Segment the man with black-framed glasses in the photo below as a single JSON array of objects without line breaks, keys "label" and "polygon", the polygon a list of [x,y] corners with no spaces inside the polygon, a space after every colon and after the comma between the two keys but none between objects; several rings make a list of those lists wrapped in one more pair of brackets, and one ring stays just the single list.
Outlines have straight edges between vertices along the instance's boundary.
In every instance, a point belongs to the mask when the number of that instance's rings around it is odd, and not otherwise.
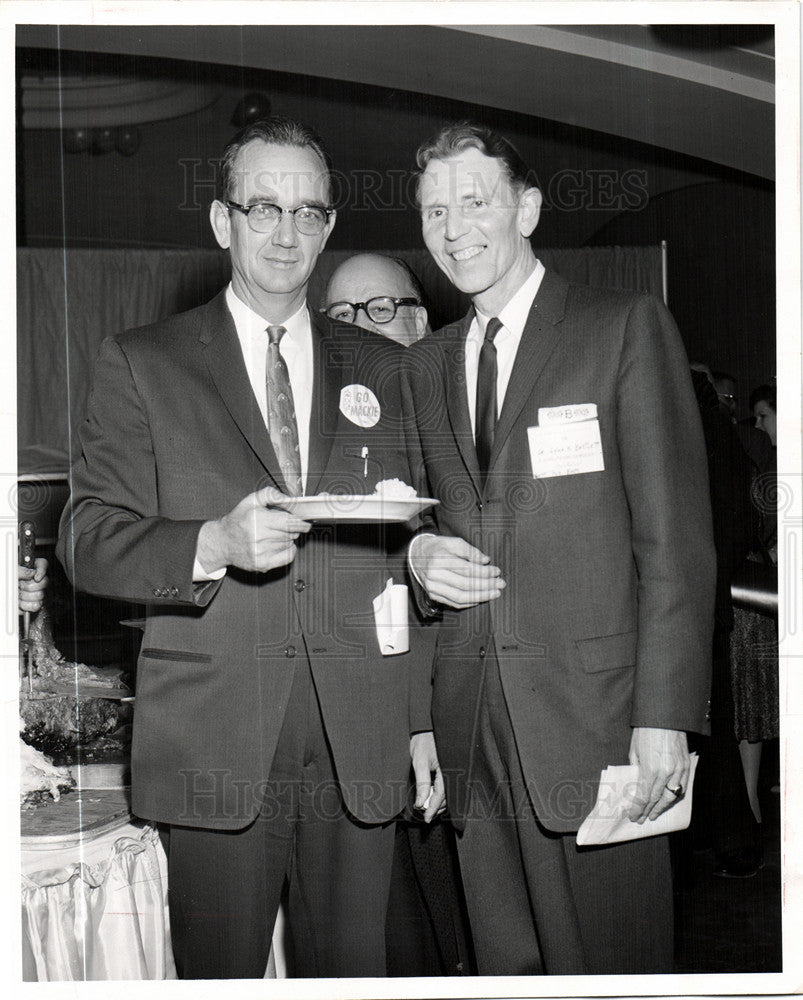
[{"label": "man with black-framed glasses", "polygon": [[170,931],[181,978],[252,978],[264,975],[280,896],[286,887],[295,976],[385,976],[385,924],[394,838],[393,819],[405,805],[411,755],[425,801],[435,763],[429,715],[429,668],[409,653],[388,656],[377,641],[372,604],[391,576],[383,524],[312,524],[289,512],[301,494],[372,494],[379,480],[409,477],[401,434],[399,371],[401,347],[355,326],[333,323],[306,305],[309,279],[335,223],[328,155],[311,129],[285,118],[271,118],[249,125],[227,145],[221,165],[222,197],[214,201],[209,217],[217,243],[231,255],[232,283],[206,306],[104,342],[61,531],[59,555],[77,589],[147,605],[147,620],[138,666],[132,760],[134,814],[169,826]]},{"label": "man with black-framed glasses", "polygon": [[385,336],[407,347],[430,332],[423,294],[418,278],[403,260],[376,253],[361,253],[348,258],[335,269],[328,282],[322,311],[335,322],[352,323]]}]

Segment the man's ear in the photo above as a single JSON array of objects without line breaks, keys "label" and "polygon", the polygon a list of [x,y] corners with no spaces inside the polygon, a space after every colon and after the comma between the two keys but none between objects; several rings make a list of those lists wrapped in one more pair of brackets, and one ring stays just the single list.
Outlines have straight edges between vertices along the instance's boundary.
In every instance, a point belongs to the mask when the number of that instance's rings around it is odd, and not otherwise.
[{"label": "man's ear", "polygon": [[231,228],[231,220],[229,211],[226,207],[220,200],[216,199],[212,204],[210,208],[210,222],[216,241],[222,249],[228,249],[230,246]]},{"label": "man's ear", "polygon": [[336,220],[336,211],[333,211],[329,217],[325,228],[322,234],[322,241],[320,246],[319,253],[323,250],[333,230]]},{"label": "man's ear", "polygon": [[543,199],[540,189],[533,187],[524,190],[520,197],[518,215],[519,231],[524,238],[528,238],[535,229],[538,223]]},{"label": "man's ear", "polygon": [[417,306],[415,309],[415,324],[417,336],[417,339],[421,339],[426,335],[429,330],[428,325],[428,314],[426,308],[423,306]]}]

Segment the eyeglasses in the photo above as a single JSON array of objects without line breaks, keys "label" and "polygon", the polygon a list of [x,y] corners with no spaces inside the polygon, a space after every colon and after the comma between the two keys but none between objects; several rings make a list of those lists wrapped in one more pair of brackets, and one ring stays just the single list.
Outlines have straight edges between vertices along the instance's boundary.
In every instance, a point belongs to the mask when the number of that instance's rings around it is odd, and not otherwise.
[{"label": "eyeglasses", "polygon": [[378,324],[388,323],[393,320],[399,306],[420,306],[419,300],[412,297],[395,298],[386,296],[376,296],[365,302],[352,303],[347,301],[336,302],[319,310],[333,320],[351,323],[360,309],[364,310],[371,321]]},{"label": "eyeglasses", "polygon": [[302,205],[294,209],[284,209],[277,205],[266,202],[259,202],[246,206],[228,200],[224,201],[228,208],[242,212],[246,217],[250,228],[257,233],[268,233],[274,230],[285,213],[292,215],[295,226],[298,232],[304,235],[317,235],[322,232],[334,210],[318,206]]},{"label": "eyeglasses", "polygon": [[732,394],[719,393],[718,395],[720,400],[727,401],[732,401],[736,402],[738,397]]}]

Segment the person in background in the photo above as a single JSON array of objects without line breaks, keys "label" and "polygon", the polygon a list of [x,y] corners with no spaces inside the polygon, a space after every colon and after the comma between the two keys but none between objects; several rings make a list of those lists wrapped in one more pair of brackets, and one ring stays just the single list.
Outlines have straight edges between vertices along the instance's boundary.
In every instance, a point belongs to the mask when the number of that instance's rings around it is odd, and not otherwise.
[{"label": "person in background", "polygon": [[716,370],[712,372],[712,381],[719,400],[723,408],[729,415],[733,423],[736,423],[736,415],[738,403],[737,388],[737,384],[735,378],[731,375],[725,372]]},{"label": "person in background", "polygon": [[376,253],[361,253],[348,258],[335,269],[328,282],[322,311],[333,321],[351,323],[380,334],[407,347],[430,332],[421,282],[404,260]]},{"label": "person in background", "polygon": [[48,561],[42,557],[37,557],[33,567],[18,567],[18,606],[20,612],[37,613],[43,605],[44,594],[49,582],[47,575]]},{"label": "person in background", "polygon": [[308,281],[335,224],[330,160],[316,133],[301,123],[277,116],[247,125],[223,150],[220,194],[209,209],[213,235],[232,262],[232,282],[204,306],[145,328],[109,337],[101,347],[89,410],[72,470],[72,494],[60,527],[58,555],[76,589],[147,605],[145,630],[137,670],[132,755],[132,812],[169,826],[168,866],[171,937],[181,979],[263,978],[281,893],[286,885],[295,975],[307,977],[385,976],[385,929],[396,819],[404,806],[412,755],[422,806],[432,786],[434,747],[429,721],[430,665],[406,654],[385,658],[377,640],[372,604],[391,574],[382,525],[325,524],[321,530],[290,511],[300,496],[325,493],[373,494],[378,480],[409,477],[401,431],[398,344],[350,325],[333,323],[307,306]]},{"label": "person in background", "polygon": [[[452,827],[439,819],[426,825],[413,813],[397,822],[396,839],[387,926],[388,972],[389,976],[418,976],[468,974],[472,971],[468,936]],[[346,259],[336,268],[329,279],[322,311],[333,321],[351,322],[408,346],[431,332],[421,282],[404,260],[377,253],[360,253]],[[411,629],[411,643],[416,643],[415,654],[432,660],[435,629],[418,621],[421,627]]]},{"label": "person in background", "polygon": [[648,295],[572,285],[542,266],[529,243],[540,214],[541,196],[530,170],[507,139],[480,124],[449,125],[418,149],[418,198],[424,241],[438,266],[474,303],[468,315],[409,348],[405,358],[405,428],[419,492],[440,500],[428,528],[411,542],[408,559],[423,611],[442,615],[434,669],[433,722],[450,817],[458,828],[458,849],[479,973],[500,975],[669,972],[673,957],[672,885],[666,837],[649,837],[592,849],[578,849],[575,833],[594,804],[603,767],[629,761],[640,776],[628,817],[641,825],[672,808],[688,787],[690,768],[686,730],[707,731],[715,570],[704,443],[685,353],[675,323],[660,301]]},{"label": "person in background", "polygon": [[[735,735],[738,740],[746,787],[756,824],[760,827],[762,816],[758,789],[763,743],[779,736],[777,616],[763,608],[737,606],[734,610],[734,626],[731,638],[731,654],[735,717]],[[753,518],[752,548],[746,559],[763,577],[772,578],[777,591],[777,432],[776,387],[767,383],[751,391],[749,402],[757,433],[766,435],[770,447],[761,465],[755,464],[750,490]],[[752,850],[732,860],[731,872],[745,876],[755,873],[763,862],[759,837]]]},{"label": "person in background", "polygon": [[[691,744],[700,750],[692,829],[693,843],[698,847],[714,849],[714,874],[725,877],[737,877],[754,872],[752,868],[745,869],[745,859],[751,857],[760,843],[761,831],[754,819],[744,780],[741,756],[734,734],[734,702],[731,673],[730,638],[734,623],[731,587],[734,574],[744,561],[750,548],[750,523],[749,494],[751,478],[751,463],[742,446],[729,406],[724,405],[706,365],[693,362],[690,366],[700,412],[707,455],[714,541],[717,557],[714,636],[713,641],[710,739],[695,737]],[[692,842],[688,837],[674,839],[677,860],[681,857],[679,845]]]}]

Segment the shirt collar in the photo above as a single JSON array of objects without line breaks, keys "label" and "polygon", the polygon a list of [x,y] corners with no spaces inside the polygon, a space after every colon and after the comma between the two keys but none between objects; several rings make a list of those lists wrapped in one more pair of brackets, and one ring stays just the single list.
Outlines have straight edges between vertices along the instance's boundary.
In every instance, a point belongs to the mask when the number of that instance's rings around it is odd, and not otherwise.
[{"label": "shirt collar", "polygon": [[[497,317],[505,328],[518,339],[521,337],[534,299],[537,293],[546,270],[540,260],[536,260],[535,268],[500,312]],[[475,306],[476,324],[476,336],[483,336],[487,324],[491,317],[481,313]]]},{"label": "shirt collar", "polygon": [[[270,323],[252,309],[237,296],[230,282],[226,290],[226,302],[232,316],[239,337],[247,336],[251,338],[257,337],[266,342],[265,332]],[[287,331],[282,339],[282,343],[297,343],[299,339],[309,334],[310,328],[310,319],[306,300],[294,315],[281,324]]]}]

